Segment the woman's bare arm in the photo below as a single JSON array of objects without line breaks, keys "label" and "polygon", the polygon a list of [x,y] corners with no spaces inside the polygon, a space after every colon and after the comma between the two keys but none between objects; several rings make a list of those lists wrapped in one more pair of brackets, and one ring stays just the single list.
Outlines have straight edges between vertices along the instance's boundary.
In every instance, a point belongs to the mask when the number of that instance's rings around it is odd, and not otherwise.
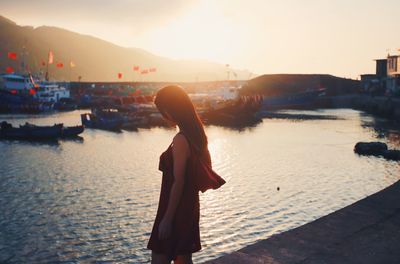
[{"label": "woman's bare arm", "polygon": [[179,134],[174,137],[172,150],[173,152],[173,171],[174,181],[171,190],[167,209],[165,214],[160,224],[159,229],[159,239],[166,239],[170,235],[171,229],[171,224],[175,214],[176,209],[179,203],[183,190],[185,178],[186,164],[188,158],[190,153],[189,145],[184,135]]}]

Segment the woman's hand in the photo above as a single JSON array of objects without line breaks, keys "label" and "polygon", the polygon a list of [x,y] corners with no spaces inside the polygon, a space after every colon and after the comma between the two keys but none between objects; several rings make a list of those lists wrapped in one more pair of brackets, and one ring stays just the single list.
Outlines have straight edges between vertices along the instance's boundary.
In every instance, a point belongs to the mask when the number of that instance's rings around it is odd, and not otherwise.
[{"label": "woman's hand", "polygon": [[172,226],[172,221],[169,219],[165,217],[164,217],[160,223],[158,228],[158,232],[159,238],[160,240],[164,240],[168,238],[171,234]]}]

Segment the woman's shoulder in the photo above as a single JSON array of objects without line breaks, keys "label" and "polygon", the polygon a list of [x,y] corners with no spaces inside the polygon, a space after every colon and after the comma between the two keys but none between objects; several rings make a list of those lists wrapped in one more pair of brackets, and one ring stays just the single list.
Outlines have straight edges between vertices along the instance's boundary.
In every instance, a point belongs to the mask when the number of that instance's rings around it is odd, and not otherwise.
[{"label": "woman's shoulder", "polygon": [[179,132],[174,136],[172,144],[173,148],[174,149],[180,152],[185,152],[190,153],[190,145],[188,140],[185,135],[181,132]]}]

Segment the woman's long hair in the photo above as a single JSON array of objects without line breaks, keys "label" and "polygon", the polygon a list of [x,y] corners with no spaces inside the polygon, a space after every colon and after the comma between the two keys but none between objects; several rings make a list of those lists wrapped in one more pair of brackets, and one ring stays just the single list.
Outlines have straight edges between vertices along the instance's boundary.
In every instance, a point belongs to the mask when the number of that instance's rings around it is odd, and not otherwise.
[{"label": "woman's long hair", "polygon": [[202,122],[195,110],[193,103],[187,94],[180,86],[175,85],[172,85],[161,88],[157,93],[155,99],[155,104],[162,115],[168,119],[164,113],[168,113],[173,119],[188,138],[189,141],[195,148],[200,153],[208,149],[207,146],[207,139]]}]

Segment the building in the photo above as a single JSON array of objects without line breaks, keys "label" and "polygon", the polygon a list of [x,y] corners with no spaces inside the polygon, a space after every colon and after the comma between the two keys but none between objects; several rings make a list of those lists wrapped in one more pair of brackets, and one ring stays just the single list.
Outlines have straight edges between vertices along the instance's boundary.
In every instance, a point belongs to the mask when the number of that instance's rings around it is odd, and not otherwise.
[{"label": "building", "polygon": [[374,95],[391,95],[400,96],[400,55],[388,55],[386,59],[376,59],[376,74],[365,74],[361,75],[361,86],[364,92]]},{"label": "building", "polygon": [[386,94],[387,90],[386,88],[387,82],[387,59],[376,59],[376,73],[374,74],[362,74],[361,77],[361,87],[364,92],[367,93],[375,95],[381,95]]},{"label": "building", "polygon": [[380,79],[385,79],[387,76],[387,59],[376,59],[376,76]]},{"label": "building", "polygon": [[386,85],[387,89],[391,94],[400,95],[400,55],[389,55],[387,58],[387,74]]},{"label": "building", "polygon": [[374,93],[379,89],[381,81],[380,83],[380,81],[376,74],[362,74],[361,77],[361,87],[363,92],[368,93]]}]

